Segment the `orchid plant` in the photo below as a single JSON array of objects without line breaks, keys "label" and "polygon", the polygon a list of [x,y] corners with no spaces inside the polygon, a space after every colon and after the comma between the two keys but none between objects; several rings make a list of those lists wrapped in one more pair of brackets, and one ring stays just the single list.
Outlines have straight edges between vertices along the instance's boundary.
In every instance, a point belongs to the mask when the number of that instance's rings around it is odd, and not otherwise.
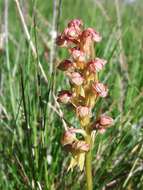
[{"label": "orchid plant", "polygon": [[[64,71],[69,80],[70,86],[70,90],[63,90],[58,93],[57,99],[60,103],[67,104],[71,104],[73,108],[74,112],[80,123],[80,128],[68,127],[64,132],[61,142],[65,149],[71,153],[71,160],[69,165],[68,170],[72,170],[76,166],[80,167],[81,172],[84,168],[85,170],[87,182],[87,190],[93,190],[92,177],[92,150],[94,139],[94,133],[97,131],[101,133],[104,133],[108,127],[112,125],[113,119],[105,114],[100,115],[95,119],[91,119],[93,118],[92,111],[99,97],[105,98],[108,94],[108,90],[107,86],[100,82],[98,78],[98,72],[103,69],[107,62],[106,60],[96,57],[95,58],[94,44],[100,42],[102,38],[98,32],[91,28],[83,28],[83,22],[79,19],[74,19],[68,23],[68,26],[64,30],[57,38],[56,43],[61,47],[67,48],[70,55],[68,60],[67,58],[58,64],[58,69]],[[78,134],[82,135],[82,139],[78,139]]]}]

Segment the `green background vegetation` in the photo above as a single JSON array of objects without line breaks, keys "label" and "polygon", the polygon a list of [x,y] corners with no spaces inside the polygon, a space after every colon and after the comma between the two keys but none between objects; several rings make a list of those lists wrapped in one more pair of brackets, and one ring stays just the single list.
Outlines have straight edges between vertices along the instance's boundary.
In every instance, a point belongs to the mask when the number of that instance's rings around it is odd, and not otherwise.
[{"label": "green background vegetation", "polygon": [[[50,105],[55,106],[51,91],[54,83],[55,85],[55,94],[62,89],[68,89],[68,81],[60,71],[54,70],[52,76],[49,71],[50,65],[49,60],[50,52],[52,45],[51,37],[53,13],[53,0],[38,0],[33,1],[21,0],[20,3],[30,33],[37,50],[39,59],[48,79],[48,85],[44,80],[39,70],[37,62],[33,57],[29,44],[26,40],[17,9],[13,0],[9,0],[8,21],[8,42],[0,53],[0,157],[0,190],[7,190],[44,189],[53,190],[72,190],[85,189],[85,183],[84,172],[81,172],[77,169],[72,172],[67,172],[70,155],[62,149],[60,142],[61,135],[63,131],[63,125],[61,119],[53,110]],[[106,67],[100,74],[100,79],[108,84],[110,90],[108,98],[99,101],[94,111],[94,115],[96,118],[96,111],[105,112],[109,113],[115,120],[115,125],[111,128],[103,135],[97,134],[93,154],[93,173],[94,189],[101,190],[105,189],[124,190],[143,190],[143,91],[143,5],[142,0],[138,0],[133,3],[126,3],[122,1],[107,0],[103,1],[91,0],[61,0],[61,6],[57,9],[60,14],[58,18],[58,30],[61,31],[70,19],[77,18],[81,18],[84,22],[86,27],[94,27],[102,34],[103,38],[102,42],[96,46],[96,56],[109,60]],[[61,109],[65,113],[64,118],[78,128],[79,124],[69,107],[65,109],[62,105]],[[0,33],[5,32],[4,0],[0,0]],[[54,69],[56,63],[69,55],[65,50],[58,49],[56,58],[54,61]],[[59,111],[59,107],[55,108]]]}]

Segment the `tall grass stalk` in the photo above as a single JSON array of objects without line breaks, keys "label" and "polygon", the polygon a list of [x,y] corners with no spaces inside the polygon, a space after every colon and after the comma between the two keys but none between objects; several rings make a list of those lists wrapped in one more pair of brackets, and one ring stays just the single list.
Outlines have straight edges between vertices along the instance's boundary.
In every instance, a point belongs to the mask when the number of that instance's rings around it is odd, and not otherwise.
[{"label": "tall grass stalk", "polygon": [[11,71],[12,71],[11,69],[9,55],[9,36],[8,38],[9,34],[9,14],[8,16],[9,10],[9,0],[5,0],[4,3],[4,28],[5,38],[5,42],[6,58],[6,62],[8,74],[8,81],[10,93],[11,107],[12,105],[13,114],[14,118],[16,115],[16,113],[15,106],[16,108],[14,95],[13,88],[13,84]]}]

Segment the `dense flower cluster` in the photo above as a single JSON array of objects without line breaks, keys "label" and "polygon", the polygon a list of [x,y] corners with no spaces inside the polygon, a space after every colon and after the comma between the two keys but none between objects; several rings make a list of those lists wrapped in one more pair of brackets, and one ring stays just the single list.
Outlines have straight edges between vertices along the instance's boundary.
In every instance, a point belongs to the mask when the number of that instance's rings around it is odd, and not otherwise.
[{"label": "dense flower cluster", "polygon": [[[69,59],[66,59],[59,63],[58,68],[59,69],[65,72],[65,74],[69,79],[71,87],[70,91],[66,90],[60,91],[58,95],[58,101],[65,104],[72,104],[75,110],[76,115],[79,120],[81,125],[81,129],[69,128],[63,135],[62,140],[62,144],[66,149],[72,153],[73,157],[70,164],[69,169],[77,165],[79,166],[82,171],[84,165],[84,161],[85,155],[91,148],[91,143],[86,142],[86,134],[92,134],[92,131],[96,130],[102,133],[112,124],[113,120],[112,118],[104,114],[97,118],[95,122],[91,122],[92,112],[92,108],[94,107],[98,97],[106,97],[108,94],[108,90],[107,86],[102,83],[98,80],[98,72],[103,69],[107,62],[106,60],[96,57],[94,57],[94,43],[100,42],[102,38],[98,32],[91,28],[84,29],[83,22],[79,19],[74,19],[68,23],[68,26],[64,30],[57,38],[56,42],[59,46],[67,48],[70,55]],[[77,132],[83,135],[83,140],[79,140],[76,136]]]}]

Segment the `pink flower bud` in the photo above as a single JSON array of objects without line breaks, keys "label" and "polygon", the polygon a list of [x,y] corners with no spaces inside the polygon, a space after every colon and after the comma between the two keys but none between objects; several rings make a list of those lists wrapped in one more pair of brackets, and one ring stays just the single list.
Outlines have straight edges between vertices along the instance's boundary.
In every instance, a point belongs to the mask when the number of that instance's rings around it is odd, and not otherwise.
[{"label": "pink flower bud", "polygon": [[66,74],[69,76],[71,82],[76,85],[78,86],[82,85],[82,84],[84,80],[84,79],[81,75],[81,74],[77,72],[74,72]]},{"label": "pink flower bud", "polygon": [[65,60],[63,61],[58,65],[58,69],[63,70],[61,71],[73,70],[74,68],[73,63],[69,60]]},{"label": "pink flower bud", "polygon": [[63,146],[71,144],[76,140],[76,136],[75,133],[73,133],[70,129],[66,131],[65,131],[62,137],[61,142],[61,143]]},{"label": "pink flower bud", "polygon": [[102,38],[98,32],[97,32],[92,28],[87,28],[87,29],[83,31],[81,38],[84,40],[88,39],[89,38],[96,42],[100,42]]},{"label": "pink flower bud", "polygon": [[75,48],[72,48],[70,51],[72,56],[75,61],[83,62],[86,61],[86,54],[83,52]]},{"label": "pink flower bud", "polygon": [[103,69],[104,65],[108,62],[106,60],[98,58],[97,58],[94,60],[89,62],[88,65],[88,69],[89,71],[94,73],[98,72]]},{"label": "pink flower bud", "polygon": [[107,86],[103,85],[105,84],[99,83],[94,83],[93,85],[93,89],[98,95],[102,97],[106,97],[108,93],[108,89]]},{"label": "pink flower bud", "polygon": [[91,109],[89,107],[85,106],[79,106],[76,108],[76,112],[78,116],[82,118],[88,116],[90,116],[91,112]]},{"label": "pink flower bud", "polygon": [[70,92],[66,90],[63,90],[59,92],[58,95],[58,99],[57,100],[62,103],[66,104],[69,103],[72,97],[72,93],[70,93]]},{"label": "pink flower bud", "polygon": [[104,114],[100,116],[99,121],[100,125],[104,126],[111,125],[113,123],[113,119],[111,117]]},{"label": "pink flower bud", "polygon": [[78,19],[74,19],[72,20],[68,23],[68,27],[79,27],[83,26],[83,24],[82,20]]}]

